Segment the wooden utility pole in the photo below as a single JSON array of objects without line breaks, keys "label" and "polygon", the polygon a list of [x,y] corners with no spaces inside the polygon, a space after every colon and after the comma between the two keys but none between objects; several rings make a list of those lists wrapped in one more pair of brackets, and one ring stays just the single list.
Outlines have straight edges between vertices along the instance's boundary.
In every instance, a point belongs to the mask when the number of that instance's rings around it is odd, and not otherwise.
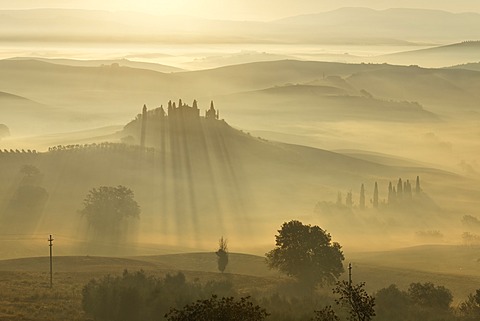
[{"label": "wooden utility pole", "polygon": [[53,277],[52,260],[52,255],[53,239],[51,234],[48,240],[50,251],[50,288],[54,287],[53,286]]},{"label": "wooden utility pole", "polygon": [[352,282],[352,265],[350,262],[348,267],[349,271],[349,285],[351,288]]}]

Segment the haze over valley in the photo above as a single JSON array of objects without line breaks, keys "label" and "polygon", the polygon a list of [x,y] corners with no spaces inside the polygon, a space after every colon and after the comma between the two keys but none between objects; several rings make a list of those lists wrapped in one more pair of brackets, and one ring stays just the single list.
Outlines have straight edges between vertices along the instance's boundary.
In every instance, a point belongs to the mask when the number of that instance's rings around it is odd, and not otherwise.
[{"label": "haze over valley", "polygon": [[[433,318],[448,310],[448,320],[469,320],[464,303],[479,300],[480,194],[480,10],[476,2],[464,0],[458,2],[406,1],[402,6],[392,1],[341,1],[338,5],[302,0],[296,5],[232,1],[230,10],[215,1],[185,1],[169,4],[144,0],[77,4],[55,1],[4,3],[0,8],[0,282],[9,294],[0,300],[0,320],[22,320],[25,315],[34,320],[61,320],[52,311],[28,310],[19,303],[28,301],[30,296],[18,294],[13,283],[23,279],[21,292],[27,292],[30,284],[41,284],[36,302],[54,300],[47,290],[47,236],[53,235],[61,302],[76,302],[69,313],[76,320],[118,320],[95,314],[88,297],[100,282],[129,282],[131,277],[166,286],[170,281],[192,286],[187,298],[206,299],[205,294],[250,295],[271,314],[266,320],[311,320],[325,303],[335,303],[326,279],[346,280],[348,272],[317,279],[316,271],[306,284],[304,276],[282,270],[276,261],[282,232],[289,227],[331,233],[332,249],[341,244],[340,272],[352,261],[355,281],[377,298],[377,320],[393,320],[386,311],[397,309],[383,295],[396,291],[415,304],[415,282],[445,286],[451,295],[445,310],[435,307],[425,313]],[[410,306],[404,320],[418,320],[421,308]],[[167,319],[168,308],[183,308],[178,302],[158,309],[160,318]],[[287,313],[276,300],[301,303]],[[98,279],[109,272],[118,279]],[[153,314],[127,320],[149,319]]]}]

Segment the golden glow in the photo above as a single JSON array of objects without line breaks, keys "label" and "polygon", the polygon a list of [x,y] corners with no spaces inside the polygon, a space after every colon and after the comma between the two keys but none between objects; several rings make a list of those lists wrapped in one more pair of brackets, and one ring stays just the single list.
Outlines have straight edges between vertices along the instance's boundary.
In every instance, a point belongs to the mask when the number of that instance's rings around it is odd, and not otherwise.
[{"label": "golden glow", "polygon": [[143,0],[139,1],[129,0],[112,0],[96,1],[92,0],[78,1],[50,0],[36,0],[14,1],[0,0],[0,9],[58,8],[102,10],[120,11],[124,10],[141,12],[159,15],[183,15],[215,19],[256,20],[272,20],[294,15],[306,14],[332,10],[344,7],[366,7],[380,10],[397,7],[442,10],[453,12],[480,12],[480,2],[473,0],[446,1],[442,0],[435,1],[429,0],[405,0],[400,3],[394,0],[346,0],[334,1],[302,0],[293,2],[285,0],[264,0],[260,1],[250,0],[230,0],[226,1],[216,0]]}]

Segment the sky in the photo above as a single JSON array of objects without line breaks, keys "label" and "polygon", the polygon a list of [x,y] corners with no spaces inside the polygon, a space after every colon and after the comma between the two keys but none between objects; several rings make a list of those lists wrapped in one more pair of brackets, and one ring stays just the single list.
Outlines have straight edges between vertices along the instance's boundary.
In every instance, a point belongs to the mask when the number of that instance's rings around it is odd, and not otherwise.
[{"label": "sky", "polygon": [[263,20],[267,21],[294,15],[313,13],[332,10],[342,7],[367,7],[377,9],[400,8],[418,8],[443,10],[453,12],[480,12],[480,1],[476,0],[379,0],[298,0],[294,1],[288,0],[14,0],[0,0],[0,9],[60,8],[81,9],[116,10],[131,10],[139,12],[146,12],[158,15],[186,15],[207,18],[245,20]]}]

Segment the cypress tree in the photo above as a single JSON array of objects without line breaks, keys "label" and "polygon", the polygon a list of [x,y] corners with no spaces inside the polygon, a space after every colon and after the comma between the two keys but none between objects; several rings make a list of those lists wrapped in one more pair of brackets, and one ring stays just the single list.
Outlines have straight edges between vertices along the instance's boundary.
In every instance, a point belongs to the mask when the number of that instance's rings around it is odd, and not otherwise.
[{"label": "cypress tree", "polygon": [[376,181],[375,183],[373,199],[373,206],[374,208],[378,208],[378,185]]},{"label": "cypress tree", "polygon": [[393,203],[393,189],[392,184],[393,183],[389,182],[388,193],[388,202],[389,204]]},{"label": "cypress tree", "polygon": [[360,194],[360,199],[359,203],[360,209],[365,209],[365,195],[364,184],[361,185]]},{"label": "cypress tree", "polygon": [[397,195],[397,199],[402,199],[403,197],[403,185],[402,180],[400,177],[397,184],[397,191],[396,189]]},{"label": "cypress tree", "polygon": [[347,193],[346,200],[346,206],[351,207],[353,206],[353,200],[352,193],[351,191]]},{"label": "cypress tree", "polygon": [[420,181],[419,176],[417,176],[416,181],[415,193],[418,194],[421,192]]}]

